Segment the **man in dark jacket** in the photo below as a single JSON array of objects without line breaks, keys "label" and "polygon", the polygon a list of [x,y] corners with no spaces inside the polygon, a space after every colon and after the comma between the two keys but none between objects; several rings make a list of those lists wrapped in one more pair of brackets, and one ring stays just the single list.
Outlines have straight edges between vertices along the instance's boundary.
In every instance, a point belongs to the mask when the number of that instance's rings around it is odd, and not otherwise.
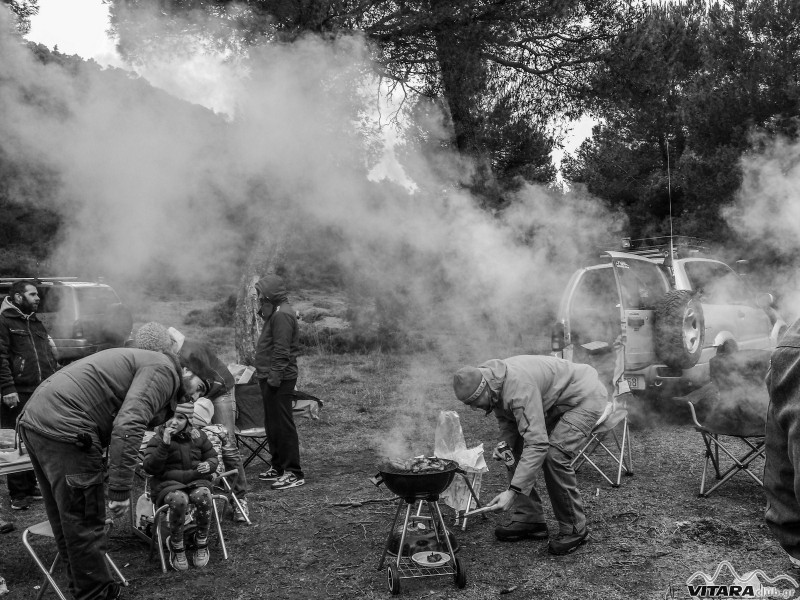
[{"label": "man in dark jacket", "polygon": [[767,501],[765,519],[773,533],[794,564],[800,566],[800,319],[794,322],[780,340],[771,357],[766,383],[770,398],[766,422],[765,438],[766,458],[763,483]]},{"label": "man in dark jacket", "polygon": [[19,433],[28,451],[41,488],[46,510],[60,554],[66,560],[70,591],[77,600],[101,600],[118,598],[120,589],[112,577],[104,558],[106,552],[103,450],[108,447],[108,509],[113,518],[122,516],[129,508],[130,494],[144,432],[165,422],[172,414],[178,402],[197,395],[201,382],[194,374],[183,375],[177,357],[140,349],[116,348],[96,353],[63,368],[43,382],[32,395],[19,420]]},{"label": "man in dark jacket", "polygon": [[[44,325],[36,315],[40,300],[36,287],[28,281],[21,280],[12,284],[9,294],[0,305],[0,391],[2,398],[0,405],[0,423],[3,429],[13,429],[17,418],[36,387],[56,370],[57,366],[50,339]],[[29,507],[29,498],[41,498],[33,471],[26,471],[6,476],[13,510],[23,510]]]},{"label": "man in dark jacket", "polygon": [[256,346],[255,366],[264,404],[265,416],[265,429],[267,434],[269,451],[272,457],[272,468],[258,476],[264,481],[274,481],[271,489],[286,489],[303,485],[305,481],[300,465],[299,442],[292,409],[292,396],[298,376],[297,358],[299,351],[299,328],[296,312],[287,300],[287,293],[282,279],[275,275],[269,275],[258,281],[256,288],[261,306],[259,314],[265,321]]}]

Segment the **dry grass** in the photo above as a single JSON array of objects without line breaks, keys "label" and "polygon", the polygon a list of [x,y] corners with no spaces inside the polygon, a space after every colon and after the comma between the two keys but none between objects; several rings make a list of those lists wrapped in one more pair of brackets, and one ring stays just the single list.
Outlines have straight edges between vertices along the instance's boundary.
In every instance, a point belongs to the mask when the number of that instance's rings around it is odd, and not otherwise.
[{"label": "dry grass", "polygon": [[[125,523],[119,523],[111,535],[112,553],[132,582],[125,598],[183,600],[203,598],[250,599],[387,598],[385,575],[376,568],[395,509],[393,496],[368,482],[378,461],[376,450],[396,424],[407,427],[406,435],[420,452],[433,449],[433,426],[440,410],[459,410],[468,445],[495,443],[496,423],[480,413],[461,410],[452,398],[446,372],[420,370],[418,364],[439,364],[434,352],[409,355],[312,353],[301,358],[300,387],[326,401],[319,421],[299,420],[301,453],[308,483],[303,487],[276,493],[257,480],[258,464],[249,467],[252,528],[225,522],[231,559],[223,562],[219,549],[212,548],[212,561],[206,570],[161,574],[156,563],[147,563],[147,548],[130,536]],[[711,574],[720,561],[729,560],[740,573],[760,568],[772,576],[789,571],[789,565],[763,523],[763,491],[741,474],[709,499],[697,498],[702,462],[702,440],[685,421],[661,415],[646,422],[644,410],[633,433],[636,473],[615,490],[586,466],[578,476],[591,528],[590,542],[568,557],[550,557],[543,542],[497,543],[492,534],[499,517],[475,518],[466,531],[455,530],[468,579],[467,589],[457,591],[449,577],[403,582],[403,597],[476,600],[499,597],[501,590],[517,586],[508,598],[599,599],[607,600],[654,599],[687,597],[685,580],[698,569]],[[2,572],[12,590],[9,599],[33,598],[40,579],[20,543],[21,529],[45,518],[40,505],[17,515],[17,532],[0,537]],[[181,303],[161,312],[155,304],[139,321],[157,319],[172,325],[190,308],[202,308],[200,301]],[[504,470],[491,460],[482,495],[486,500],[506,487]],[[546,500],[551,532],[556,528]],[[207,335],[186,326],[188,335]],[[443,509],[450,520],[453,511]]]}]

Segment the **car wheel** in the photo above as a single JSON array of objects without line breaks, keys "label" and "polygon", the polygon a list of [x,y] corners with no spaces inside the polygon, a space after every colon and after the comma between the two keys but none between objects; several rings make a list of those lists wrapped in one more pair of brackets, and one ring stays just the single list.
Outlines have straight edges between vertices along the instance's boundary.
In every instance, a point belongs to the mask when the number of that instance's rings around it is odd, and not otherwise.
[{"label": "car wheel", "polygon": [[674,290],[665,294],[656,305],[655,318],[655,344],[657,357],[669,367],[687,369],[697,364],[704,344],[704,336],[705,328],[702,307],[699,301],[693,297],[692,292],[684,290]]}]

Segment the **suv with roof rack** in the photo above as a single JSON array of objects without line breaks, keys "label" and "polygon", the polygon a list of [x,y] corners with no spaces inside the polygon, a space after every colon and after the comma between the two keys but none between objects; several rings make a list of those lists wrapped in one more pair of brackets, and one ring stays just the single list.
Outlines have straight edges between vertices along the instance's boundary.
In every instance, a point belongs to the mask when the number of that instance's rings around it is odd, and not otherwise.
[{"label": "suv with roof rack", "polygon": [[0,279],[0,297],[6,297],[14,281],[27,280],[37,288],[41,300],[36,315],[45,325],[55,345],[59,363],[65,364],[107,348],[122,346],[130,336],[132,328],[132,316],[130,311],[120,300],[113,288],[101,282],[77,281],[76,277],[52,278],[4,278]]},{"label": "suv with roof rack", "polygon": [[786,325],[775,309],[772,294],[755,294],[744,279],[726,263],[707,256],[708,244],[702,240],[680,236],[637,240],[623,238],[622,251],[603,251],[597,261],[577,270],[571,277],[563,294],[552,336],[552,354],[574,361],[591,364],[597,368],[606,383],[617,391],[625,391],[624,381],[632,392],[651,392],[660,397],[669,397],[686,393],[710,381],[709,361],[723,343],[731,339],[738,349],[772,349]]}]

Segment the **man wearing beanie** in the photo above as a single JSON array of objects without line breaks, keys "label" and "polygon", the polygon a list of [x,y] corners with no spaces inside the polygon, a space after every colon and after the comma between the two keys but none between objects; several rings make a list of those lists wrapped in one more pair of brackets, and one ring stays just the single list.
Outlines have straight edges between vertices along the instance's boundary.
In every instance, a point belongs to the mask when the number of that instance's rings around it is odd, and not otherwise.
[{"label": "man wearing beanie", "polygon": [[203,396],[213,403],[212,423],[224,426],[227,431],[225,436],[226,444],[224,448],[226,455],[238,455],[238,474],[233,482],[233,491],[239,501],[234,510],[234,520],[238,522],[246,522],[249,511],[246,498],[247,492],[247,482],[239,451],[235,442],[235,381],[227,367],[216,355],[207,344],[187,338],[173,327],[167,328],[158,322],[151,322],[142,326],[137,332],[135,338],[137,348],[171,352],[176,354],[182,366],[196,375],[204,382],[205,388]]},{"label": "man wearing beanie", "polygon": [[62,368],[38,386],[24,408],[18,426],[20,436],[29,453],[58,549],[67,566],[70,592],[76,600],[111,600],[119,597],[120,588],[114,581],[105,560],[108,544],[105,529],[106,515],[103,456],[107,448],[108,510],[113,518],[120,517],[129,509],[130,493],[144,432],[165,422],[173,413],[178,402],[197,393],[197,377],[182,377],[182,369],[174,356],[132,348],[116,348],[99,352]]},{"label": "man wearing beanie", "polygon": [[559,528],[559,535],[549,542],[549,551],[556,555],[568,554],[585,542],[588,532],[584,510],[574,470],[570,465],[580,446],[602,414],[607,401],[607,390],[600,381],[597,372],[589,365],[572,363],[555,357],[526,355],[488,361],[476,367],[463,367],[456,372],[453,383],[455,394],[460,401],[476,410],[493,412],[498,421],[501,439],[513,450],[516,465],[509,470],[510,488],[497,496],[487,505],[498,511],[513,510],[510,523],[496,526],[495,534],[499,541],[514,541],[527,538],[544,540],[549,537],[540,497],[533,484],[542,470],[547,490]]}]

